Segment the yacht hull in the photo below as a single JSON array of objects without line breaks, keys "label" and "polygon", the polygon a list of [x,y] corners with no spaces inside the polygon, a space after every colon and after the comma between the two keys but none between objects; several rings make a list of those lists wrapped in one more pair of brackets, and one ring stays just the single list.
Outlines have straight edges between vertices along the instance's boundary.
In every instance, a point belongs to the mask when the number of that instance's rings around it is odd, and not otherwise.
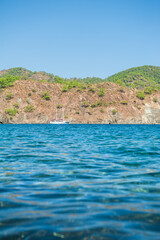
[{"label": "yacht hull", "polygon": [[50,124],[69,124],[69,122],[57,122],[59,121],[55,122],[54,121],[52,122],[51,120]]}]

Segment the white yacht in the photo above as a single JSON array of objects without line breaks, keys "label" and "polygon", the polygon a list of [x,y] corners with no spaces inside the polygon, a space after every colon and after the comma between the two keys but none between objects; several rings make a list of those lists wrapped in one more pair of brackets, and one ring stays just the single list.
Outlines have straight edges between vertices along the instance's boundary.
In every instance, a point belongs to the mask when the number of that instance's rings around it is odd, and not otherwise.
[{"label": "white yacht", "polygon": [[56,111],[56,118],[50,121],[50,124],[69,124],[69,120],[68,122],[64,120],[64,109],[62,109],[62,113],[63,115],[61,119],[57,119],[57,108]]}]

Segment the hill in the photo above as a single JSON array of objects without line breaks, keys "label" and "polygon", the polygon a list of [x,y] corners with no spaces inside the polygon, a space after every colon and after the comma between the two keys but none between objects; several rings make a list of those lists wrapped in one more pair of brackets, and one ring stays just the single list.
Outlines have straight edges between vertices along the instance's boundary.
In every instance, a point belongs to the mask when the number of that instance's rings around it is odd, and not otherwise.
[{"label": "hill", "polygon": [[114,83],[108,83],[104,82],[92,85],[80,85],[65,89],[68,86],[58,83],[51,83],[32,80],[18,80],[11,86],[3,89],[0,94],[0,123],[48,123],[51,119],[55,118],[56,109],[57,109],[59,118],[61,116],[63,107],[65,111],[65,119],[74,123],[103,123],[112,124],[117,123],[122,124],[127,123],[131,124],[144,123],[160,123],[160,92],[155,92],[142,98],[137,95],[137,90],[125,87],[122,87]]},{"label": "hill", "polygon": [[76,79],[78,78],[67,79],[43,72],[35,72],[22,68],[16,68],[0,71],[0,123],[49,123],[49,120],[55,117],[56,108],[61,113],[63,107],[65,110],[65,117],[67,121],[72,120],[72,123],[156,123],[160,123],[160,91],[155,89],[160,89],[160,68],[152,66],[142,66],[144,67],[133,68],[114,75],[106,79],[94,78]]},{"label": "hill", "polygon": [[0,78],[6,78],[9,76],[16,77],[16,79],[20,79],[24,80],[29,79],[42,81],[46,81],[54,83],[63,83],[69,81],[69,82],[72,81],[82,82],[87,84],[89,83],[93,84],[94,83],[103,82],[106,80],[96,77],[76,78],[72,78],[68,79],[69,78],[63,78],[56,75],[50,73],[46,73],[45,71],[36,72],[36,71],[33,72],[27,69],[20,67],[16,67],[18,68],[13,68],[6,70],[4,70],[0,71]]},{"label": "hill", "polygon": [[122,85],[135,88],[138,89],[144,89],[148,87],[152,88],[153,90],[156,89],[160,89],[160,67],[152,66],[147,66],[147,65],[145,66],[137,67],[126,70],[113,75],[104,80],[108,81],[106,82],[114,82],[120,85]]},{"label": "hill", "polygon": [[[160,67],[152,66],[145,66],[137,67],[126,70],[113,75],[107,78],[103,79],[97,77],[75,78],[71,78],[69,79],[60,77],[50,73],[47,73],[43,71],[38,72],[34,71],[34,72],[31,71],[21,67],[8,69],[9,70],[4,70],[0,71],[0,87],[6,86],[4,85],[8,86],[7,82],[9,81],[9,85],[16,80],[25,80],[29,79],[54,83],[68,84],[73,81],[76,85],[76,82],[80,83],[89,84],[93,84],[103,82],[114,82],[119,85],[124,86],[131,87],[137,89],[143,89],[148,88],[152,91],[156,89],[160,89]],[[5,81],[5,85],[1,83]]]}]

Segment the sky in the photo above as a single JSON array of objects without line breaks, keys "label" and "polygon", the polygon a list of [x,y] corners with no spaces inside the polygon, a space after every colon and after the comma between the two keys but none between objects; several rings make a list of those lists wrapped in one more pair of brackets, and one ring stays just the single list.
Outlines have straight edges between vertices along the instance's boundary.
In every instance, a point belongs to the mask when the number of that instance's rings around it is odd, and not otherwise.
[{"label": "sky", "polygon": [[98,77],[105,78],[120,71],[133,67],[147,65],[151,65],[160,66],[160,0],[0,0],[0,70],[15,67],[23,67],[33,71],[45,71],[63,77]]}]

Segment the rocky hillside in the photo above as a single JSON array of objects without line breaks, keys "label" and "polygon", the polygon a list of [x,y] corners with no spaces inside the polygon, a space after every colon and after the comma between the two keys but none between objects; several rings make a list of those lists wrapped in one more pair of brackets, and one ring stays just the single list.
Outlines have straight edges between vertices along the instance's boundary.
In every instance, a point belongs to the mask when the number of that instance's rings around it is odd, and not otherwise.
[{"label": "rocky hillside", "polygon": [[74,123],[118,123],[122,124],[127,123],[160,123],[160,91],[154,91],[152,93],[147,93],[131,88],[123,87],[114,83],[108,82],[102,82],[95,84],[86,84],[78,83],[73,81],[64,83],[50,83],[41,79],[31,80],[30,78],[11,81],[9,85],[2,87],[5,82],[4,77],[4,71],[3,74],[3,81],[0,80],[1,85],[0,100],[0,123],[48,123],[51,119],[55,118],[56,108],[58,113],[58,117],[61,118],[62,114],[62,107],[65,111],[65,119]]}]

